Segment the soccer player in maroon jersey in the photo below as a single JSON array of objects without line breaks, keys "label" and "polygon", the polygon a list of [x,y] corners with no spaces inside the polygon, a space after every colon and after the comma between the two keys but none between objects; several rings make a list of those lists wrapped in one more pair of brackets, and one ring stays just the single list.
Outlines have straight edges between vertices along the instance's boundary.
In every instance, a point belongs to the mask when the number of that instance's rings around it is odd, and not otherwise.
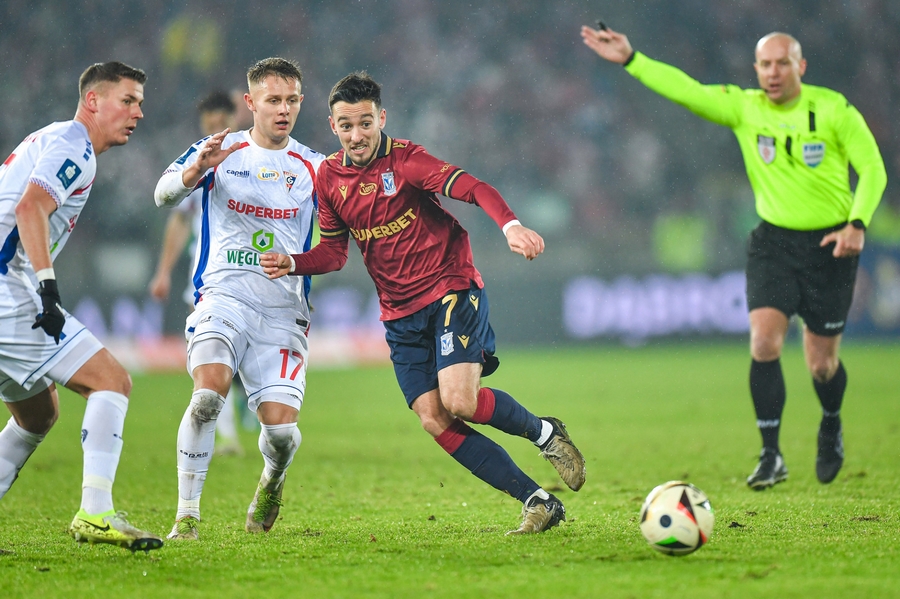
[{"label": "soccer player in maroon jersey", "polygon": [[456,219],[441,207],[437,194],[481,206],[505,233],[510,249],[532,260],[545,249],[541,236],[521,225],[496,189],[408,141],[391,138],[382,131],[387,115],[381,104],[381,87],[367,73],[350,73],[335,85],[329,97],[330,123],[344,148],[326,159],[317,175],[321,244],[303,255],[265,254],[259,260],[268,276],[324,274],[342,268],[347,261],[349,236],[355,239],[379,296],[384,325],[396,376],[410,408],[419,416],[422,426],[446,452],[480,479],[523,502],[523,523],[510,534],[539,533],[565,520],[565,506],[521,471],[503,448],[465,423],[486,424],[512,435],[526,437],[537,446],[572,490],[580,490],[585,478],[585,461],[558,418],[536,417],[504,391],[480,387],[480,377],[490,375],[499,366],[483,280],[474,265],[468,235]]}]

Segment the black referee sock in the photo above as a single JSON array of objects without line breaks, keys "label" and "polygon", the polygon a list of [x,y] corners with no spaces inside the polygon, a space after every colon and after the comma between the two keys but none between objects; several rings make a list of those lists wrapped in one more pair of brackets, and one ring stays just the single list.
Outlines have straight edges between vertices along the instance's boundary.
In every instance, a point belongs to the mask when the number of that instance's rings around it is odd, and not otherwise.
[{"label": "black referee sock", "polygon": [[825,432],[831,434],[836,434],[840,427],[840,412],[847,383],[847,373],[840,361],[838,367],[833,377],[828,382],[819,382],[813,379],[813,384],[820,401],[823,412],[822,427]]},{"label": "black referee sock", "polygon": [[760,431],[764,448],[779,451],[779,441],[780,423],[786,399],[785,385],[779,359],[767,362],[752,361],[750,371],[750,389],[757,417],[757,425]]}]

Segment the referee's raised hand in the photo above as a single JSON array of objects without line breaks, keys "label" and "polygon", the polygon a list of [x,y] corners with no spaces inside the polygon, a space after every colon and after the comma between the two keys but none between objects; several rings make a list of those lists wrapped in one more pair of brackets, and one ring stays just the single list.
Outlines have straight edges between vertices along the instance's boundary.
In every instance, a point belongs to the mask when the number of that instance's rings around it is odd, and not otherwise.
[{"label": "referee's raised hand", "polygon": [[593,29],[587,26],[582,26],[581,31],[581,35],[584,43],[601,57],[608,61],[620,64],[624,64],[632,55],[634,51],[626,36],[608,28],[604,29]]}]

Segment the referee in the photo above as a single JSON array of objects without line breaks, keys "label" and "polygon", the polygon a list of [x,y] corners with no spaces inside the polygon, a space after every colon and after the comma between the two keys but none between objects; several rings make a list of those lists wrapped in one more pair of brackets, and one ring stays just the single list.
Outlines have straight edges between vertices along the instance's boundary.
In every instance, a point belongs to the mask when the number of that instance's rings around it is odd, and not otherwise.
[{"label": "referee", "polygon": [[[779,431],[786,394],[780,358],[790,316],[796,313],[804,320],[803,339],[806,362],[824,413],[819,427],[816,475],[823,484],[834,480],[844,460],[840,411],[848,376],[837,354],[852,298],[859,254],[863,250],[865,231],[886,186],[885,168],[876,142],[860,113],[841,94],[827,88],[800,84],[807,65],[797,40],[785,33],[770,33],[757,42],[755,68],[761,89],[743,90],[733,85],[702,85],[679,70],[634,51],[626,36],[601,26],[600,30],[582,26],[582,41],[604,59],[621,65],[645,86],[710,121],[731,128],[738,139],[761,223],[751,234],[748,246],[747,291],[751,337],[750,388],[763,445],[758,464],[746,484],[759,491],[787,479],[788,473],[779,448]],[[854,194],[850,188],[848,162],[860,178]]]}]

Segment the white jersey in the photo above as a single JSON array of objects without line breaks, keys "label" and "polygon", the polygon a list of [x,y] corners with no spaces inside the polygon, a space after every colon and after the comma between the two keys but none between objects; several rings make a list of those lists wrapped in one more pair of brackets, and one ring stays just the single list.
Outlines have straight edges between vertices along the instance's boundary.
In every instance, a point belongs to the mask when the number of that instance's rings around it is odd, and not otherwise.
[{"label": "white jersey", "polygon": [[59,345],[41,329],[31,329],[34,318],[42,309],[41,300],[36,291],[37,283],[33,268],[20,242],[15,210],[29,183],[41,186],[55,201],[58,207],[49,217],[49,239],[51,258],[55,260],[65,244],[87,200],[96,172],[96,159],[85,125],[75,121],[54,123],[28,136],[0,166],[0,399],[5,402],[26,399],[47,388],[52,381],[63,384],[102,347],[89,331],[76,319],[64,312],[67,316]]},{"label": "white jersey", "polygon": [[56,201],[57,210],[49,216],[49,238],[51,258],[55,260],[67,241],[86,202],[96,173],[96,158],[85,126],[76,120],[50,124],[26,137],[0,166],[0,250],[0,290],[4,276],[14,276],[31,280],[33,287],[38,286],[32,267],[19,240],[15,210],[29,182],[38,185]]},{"label": "white jersey", "polygon": [[[196,186],[200,193],[201,220],[200,235],[195,251],[193,282],[197,303],[207,294],[220,294],[232,297],[277,318],[309,320],[307,297],[309,277],[282,277],[273,281],[265,275],[259,263],[259,254],[272,251],[287,254],[306,252],[310,249],[316,208],[315,175],[325,157],[290,138],[287,146],[279,150],[264,149],[253,142],[247,130],[226,135],[222,147],[240,143],[240,147],[217,167],[206,172]],[[164,172],[180,172],[195,162],[198,151],[205,144],[205,139],[194,144]]]}]

